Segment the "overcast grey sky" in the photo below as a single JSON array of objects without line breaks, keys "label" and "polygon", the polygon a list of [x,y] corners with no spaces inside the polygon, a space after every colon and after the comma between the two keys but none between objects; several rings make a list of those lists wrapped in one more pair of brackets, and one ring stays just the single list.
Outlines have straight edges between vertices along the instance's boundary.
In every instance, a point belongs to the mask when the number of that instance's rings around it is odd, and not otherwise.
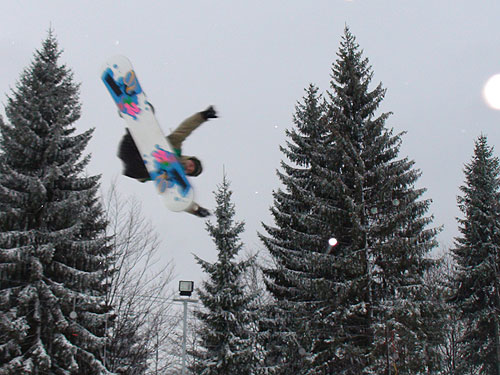
[{"label": "overcast grey sky", "polygon": [[275,171],[282,157],[278,147],[285,143],[284,130],[291,127],[295,103],[301,99],[308,84],[313,82],[323,92],[329,88],[330,72],[345,25],[349,26],[374,69],[373,86],[381,82],[388,92],[380,110],[394,112],[386,124],[397,132],[406,131],[400,157],[408,156],[423,173],[418,185],[429,189],[425,197],[434,199],[430,213],[435,215],[435,226],[445,225],[439,240],[448,247],[457,233],[455,217],[460,214],[455,203],[459,185],[463,183],[463,164],[470,161],[474,140],[482,133],[487,135],[490,143],[500,153],[500,112],[489,108],[481,96],[482,87],[490,76],[500,73],[500,32],[498,26],[499,0],[466,1],[460,0],[383,0],[181,1],[2,0],[2,18],[0,22],[0,54],[2,61],[0,80],[1,103],[6,104],[6,98],[52,26],[63,51],[62,60],[73,70],[76,82],[81,82],[82,116],[77,125],[80,132],[95,126],[95,133],[88,150],[94,156],[87,172],[101,175],[104,191],[117,176],[120,192],[137,196],[143,203],[143,211],[161,235],[165,262],[173,258],[179,279],[201,280],[202,275],[191,254],[195,253],[206,260],[215,260],[216,251],[206,231],[204,221],[186,214],[175,214],[162,207],[153,187],[120,177],[121,165],[115,154],[124,124],[99,78],[100,67],[109,56],[122,53],[130,58],[166,133],[188,116],[214,103],[221,117],[204,125],[186,141],[183,152],[197,155],[204,161],[205,173],[194,181],[198,201],[212,209],[214,205],[213,192],[221,181],[224,167],[230,181],[238,219],[247,222],[243,241],[249,250],[261,250],[262,246],[257,237],[261,221],[272,223],[269,213],[273,190],[280,186]]}]

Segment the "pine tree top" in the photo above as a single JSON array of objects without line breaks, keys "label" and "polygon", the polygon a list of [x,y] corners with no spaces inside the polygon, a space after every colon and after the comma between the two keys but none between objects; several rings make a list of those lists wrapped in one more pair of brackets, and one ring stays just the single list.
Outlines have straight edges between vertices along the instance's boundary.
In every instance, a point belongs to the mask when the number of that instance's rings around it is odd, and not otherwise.
[{"label": "pine tree top", "polygon": [[457,257],[457,261],[464,266],[471,266],[471,261],[477,265],[489,252],[494,251],[492,247],[497,247],[497,240],[500,236],[500,226],[497,221],[500,216],[500,209],[499,205],[500,197],[500,159],[494,155],[494,148],[489,146],[485,135],[481,135],[475,142],[473,155],[471,161],[465,164],[464,172],[465,176],[465,184],[459,187],[463,195],[457,197],[458,205],[465,217],[457,219],[460,225],[459,229],[462,235],[456,239],[457,247],[454,251]]},{"label": "pine tree top", "polygon": [[[6,164],[17,171],[42,178],[46,176],[54,178],[54,174],[68,174],[81,172],[89,160],[84,161],[73,169],[69,167],[79,159],[91,135],[91,131],[86,132],[79,136],[69,137],[75,130],[74,124],[80,117],[79,86],[73,82],[73,76],[71,71],[63,65],[59,65],[58,60],[61,54],[55,37],[51,31],[39,50],[35,53],[33,61],[29,67],[24,70],[18,83],[8,100],[6,108],[6,114],[10,124],[0,123],[0,145]],[[50,166],[60,168],[47,170]]]}]

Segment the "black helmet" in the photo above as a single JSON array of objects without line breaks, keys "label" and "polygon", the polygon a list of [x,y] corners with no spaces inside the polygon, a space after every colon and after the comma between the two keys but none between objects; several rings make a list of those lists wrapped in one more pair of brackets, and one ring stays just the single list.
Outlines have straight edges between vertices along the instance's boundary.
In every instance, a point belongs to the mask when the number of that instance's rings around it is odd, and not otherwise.
[{"label": "black helmet", "polygon": [[188,175],[194,177],[199,175],[202,173],[203,169],[201,162],[198,158],[194,157],[189,157],[188,161],[189,160],[193,161],[195,167],[193,172]]}]

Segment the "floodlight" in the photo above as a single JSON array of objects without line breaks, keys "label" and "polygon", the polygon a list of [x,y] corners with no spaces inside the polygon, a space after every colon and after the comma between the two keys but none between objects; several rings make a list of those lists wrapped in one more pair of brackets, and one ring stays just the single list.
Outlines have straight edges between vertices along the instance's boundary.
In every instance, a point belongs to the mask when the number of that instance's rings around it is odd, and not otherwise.
[{"label": "floodlight", "polygon": [[181,296],[191,296],[192,293],[194,289],[194,282],[192,281],[179,281],[179,291]]}]

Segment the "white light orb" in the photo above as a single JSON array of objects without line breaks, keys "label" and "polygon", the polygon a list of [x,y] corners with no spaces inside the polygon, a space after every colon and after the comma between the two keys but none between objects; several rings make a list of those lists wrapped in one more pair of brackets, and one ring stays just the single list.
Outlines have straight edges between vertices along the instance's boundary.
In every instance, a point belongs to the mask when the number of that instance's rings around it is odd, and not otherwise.
[{"label": "white light orb", "polygon": [[330,238],[328,241],[329,246],[333,247],[337,245],[338,242],[336,238]]},{"label": "white light orb", "polygon": [[500,110],[500,74],[495,74],[487,80],[483,88],[483,97],[487,104],[493,109]]}]

